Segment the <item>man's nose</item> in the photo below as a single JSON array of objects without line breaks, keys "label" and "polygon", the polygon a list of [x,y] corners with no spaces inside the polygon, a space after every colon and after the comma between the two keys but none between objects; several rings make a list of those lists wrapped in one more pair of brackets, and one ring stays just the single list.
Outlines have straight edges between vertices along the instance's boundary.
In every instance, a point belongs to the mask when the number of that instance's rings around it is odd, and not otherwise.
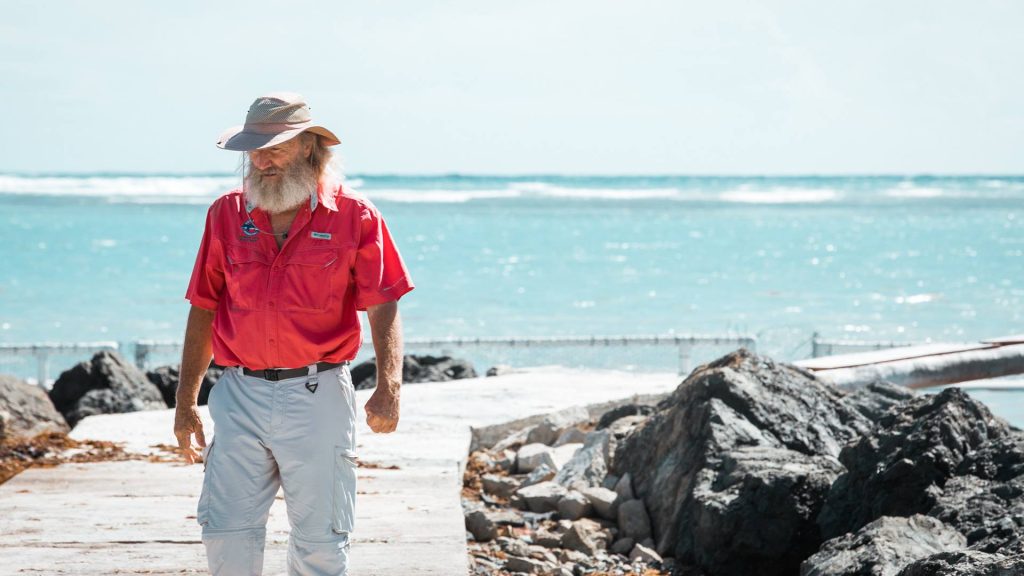
[{"label": "man's nose", "polygon": [[268,156],[260,151],[256,151],[250,152],[250,160],[253,166],[259,170],[263,170],[270,167],[270,161]]}]

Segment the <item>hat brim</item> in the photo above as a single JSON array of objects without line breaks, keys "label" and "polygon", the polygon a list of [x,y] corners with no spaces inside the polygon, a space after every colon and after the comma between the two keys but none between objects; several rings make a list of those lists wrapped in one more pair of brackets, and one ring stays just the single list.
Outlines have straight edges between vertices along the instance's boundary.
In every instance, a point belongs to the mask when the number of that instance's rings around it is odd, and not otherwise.
[{"label": "hat brim", "polygon": [[340,140],[329,130],[321,126],[309,126],[270,133],[261,133],[245,130],[245,126],[235,126],[225,131],[219,138],[216,144],[219,148],[234,151],[250,151],[270,147],[289,140],[304,132],[312,132],[322,137],[324,146],[332,146],[340,144]]}]

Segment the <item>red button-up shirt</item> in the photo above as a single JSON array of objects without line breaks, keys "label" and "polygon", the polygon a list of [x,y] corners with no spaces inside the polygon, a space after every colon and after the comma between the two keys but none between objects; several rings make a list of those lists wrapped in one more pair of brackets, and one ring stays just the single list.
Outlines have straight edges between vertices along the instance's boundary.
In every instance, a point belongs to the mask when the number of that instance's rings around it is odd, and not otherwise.
[{"label": "red button-up shirt", "polygon": [[398,299],[414,286],[383,219],[373,203],[343,185],[320,184],[315,198],[300,208],[280,251],[273,235],[269,215],[261,209],[247,206],[241,190],[235,190],[217,199],[208,211],[205,230],[185,299],[198,307],[216,312],[213,324],[213,350],[215,363],[225,366],[243,366],[254,369],[303,367],[319,361],[336,362],[354,359],[361,343],[361,330],[356,311]]}]

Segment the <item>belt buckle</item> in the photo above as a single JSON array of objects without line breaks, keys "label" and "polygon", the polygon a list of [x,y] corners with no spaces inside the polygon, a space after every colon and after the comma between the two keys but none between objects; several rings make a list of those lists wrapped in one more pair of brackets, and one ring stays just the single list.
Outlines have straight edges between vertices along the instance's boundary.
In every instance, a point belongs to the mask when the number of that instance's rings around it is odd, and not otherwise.
[{"label": "belt buckle", "polygon": [[272,381],[279,381],[279,371],[274,369],[264,369],[263,372],[263,376],[265,380]]}]

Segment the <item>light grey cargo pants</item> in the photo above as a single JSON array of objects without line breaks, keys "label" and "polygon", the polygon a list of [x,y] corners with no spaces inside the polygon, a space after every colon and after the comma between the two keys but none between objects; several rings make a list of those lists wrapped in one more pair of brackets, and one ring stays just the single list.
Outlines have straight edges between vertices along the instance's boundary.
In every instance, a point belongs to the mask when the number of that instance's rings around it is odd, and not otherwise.
[{"label": "light grey cargo pants", "polygon": [[275,382],[244,375],[239,368],[228,368],[210,393],[209,409],[215,425],[215,435],[206,449],[204,482],[197,513],[211,573],[216,576],[259,576],[262,572],[264,544],[269,511],[279,487],[283,487],[290,527],[287,566],[291,576],[343,576],[347,573],[349,537],[353,527],[356,486],[355,441],[355,393],[346,364],[327,371]]}]

